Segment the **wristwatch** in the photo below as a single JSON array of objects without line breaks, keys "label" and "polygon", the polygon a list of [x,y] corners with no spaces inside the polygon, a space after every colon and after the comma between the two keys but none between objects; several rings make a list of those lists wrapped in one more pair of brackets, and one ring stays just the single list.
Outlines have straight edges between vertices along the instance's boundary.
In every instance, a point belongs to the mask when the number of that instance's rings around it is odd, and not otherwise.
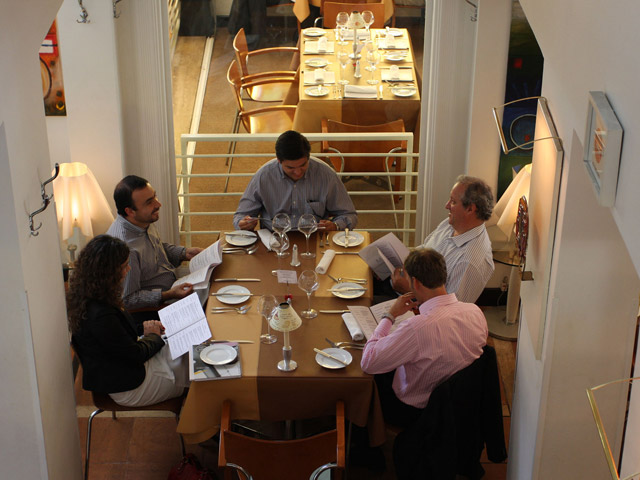
[{"label": "wristwatch", "polygon": [[390,313],[388,312],[382,315],[382,318],[388,318],[391,322],[393,324],[395,323],[395,319],[397,318]]}]

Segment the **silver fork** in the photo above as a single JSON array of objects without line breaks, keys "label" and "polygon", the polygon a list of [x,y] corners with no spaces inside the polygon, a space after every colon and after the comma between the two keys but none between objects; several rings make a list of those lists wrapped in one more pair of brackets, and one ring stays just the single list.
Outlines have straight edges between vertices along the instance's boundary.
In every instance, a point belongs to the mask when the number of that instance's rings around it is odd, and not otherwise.
[{"label": "silver fork", "polygon": [[340,277],[336,278],[329,274],[327,274],[331,279],[337,283],[342,283],[340,282],[346,281],[360,284],[364,284],[363,285],[367,283],[367,279],[362,279],[346,277]]},{"label": "silver fork", "polygon": [[214,307],[210,310],[212,314],[222,313],[226,313],[235,311],[237,313],[243,315],[248,313],[248,312],[251,308],[251,306],[250,306],[244,305],[246,306],[238,307]]},{"label": "silver fork", "polygon": [[326,232],[320,231],[319,234],[319,247],[322,248],[324,247],[324,243],[323,236],[324,236]]}]

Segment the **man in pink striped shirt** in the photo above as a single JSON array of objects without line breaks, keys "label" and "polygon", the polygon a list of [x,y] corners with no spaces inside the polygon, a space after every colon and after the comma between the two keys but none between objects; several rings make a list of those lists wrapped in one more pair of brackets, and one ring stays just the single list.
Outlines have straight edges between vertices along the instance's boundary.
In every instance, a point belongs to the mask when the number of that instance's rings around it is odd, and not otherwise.
[{"label": "man in pink striped shirt", "polygon": [[[408,275],[412,291],[399,297],[382,319],[365,347],[361,362],[362,371],[371,374],[385,374],[376,376],[385,419],[389,422],[401,426],[407,426],[417,419],[421,409],[425,407],[434,388],[455,373],[469,365],[482,354],[488,333],[486,319],[477,305],[458,301],[454,293],[448,294],[445,288],[447,273],[444,257],[433,249],[425,248],[411,252],[405,261],[404,270]],[[395,318],[417,307],[420,313],[404,321],[391,333]]]}]

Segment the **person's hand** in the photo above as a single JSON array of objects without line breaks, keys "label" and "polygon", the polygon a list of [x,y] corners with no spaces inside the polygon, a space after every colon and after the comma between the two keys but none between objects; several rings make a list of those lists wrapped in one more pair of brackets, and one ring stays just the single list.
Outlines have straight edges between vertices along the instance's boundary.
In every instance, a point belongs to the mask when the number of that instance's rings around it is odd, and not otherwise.
[{"label": "person's hand", "polygon": [[164,328],[161,322],[157,320],[149,320],[143,322],[143,333],[145,336],[154,333],[160,336],[164,333]]},{"label": "person's hand", "polygon": [[392,275],[391,280],[392,286],[395,291],[403,294],[409,292],[411,289],[409,278],[403,267],[395,269]]},{"label": "person's hand", "polygon": [[337,226],[333,221],[329,220],[326,220],[322,219],[324,220],[320,220],[319,219],[317,228],[318,230],[331,231],[335,231],[337,230]]},{"label": "person's hand", "polygon": [[419,305],[417,301],[414,297],[414,292],[409,292],[399,296],[389,309],[389,313],[395,317],[402,315],[408,311],[416,309]]},{"label": "person's hand", "polygon": [[253,217],[247,216],[246,216],[241,220],[239,221],[238,226],[241,230],[254,230],[257,225],[258,221],[258,219]]},{"label": "person's hand", "polygon": [[190,260],[204,249],[197,247],[190,247],[185,250],[185,252],[186,260]]},{"label": "person's hand", "polygon": [[180,299],[185,297],[193,292],[193,285],[189,283],[182,283],[184,284],[177,285],[173,287],[169,290],[162,292],[162,300],[175,299]]}]

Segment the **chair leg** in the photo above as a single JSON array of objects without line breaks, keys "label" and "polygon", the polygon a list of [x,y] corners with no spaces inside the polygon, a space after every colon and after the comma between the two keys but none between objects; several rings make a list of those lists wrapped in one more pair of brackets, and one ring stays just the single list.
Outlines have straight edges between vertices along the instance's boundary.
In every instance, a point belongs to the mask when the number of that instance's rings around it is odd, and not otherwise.
[{"label": "chair leg", "polygon": [[[181,434],[179,433],[178,433],[181,445],[182,455],[184,458],[186,455],[186,450],[184,440]],[[177,425],[179,422],[179,417],[177,414],[175,418]]]},{"label": "chair leg", "polygon": [[88,480],[88,476],[90,455],[90,450],[92,427],[92,422],[94,417],[99,414],[105,411],[99,408],[93,412],[90,416],[88,420],[87,432],[86,449],[85,464],[84,479]]},{"label": "chair leg", "polygon": [[[233,160],[233,155],[236,149],[236,142],[232,141],[229,146],[228,155],[226,162],[228,169],[227,174],[231,172]],[[235,118],[232,133],[238,133],[241,121],[240,118],[240,113],[238,109]],[[223,192],[226,193],[228,188],[229,181],[229,177],[227,176]]]}]

